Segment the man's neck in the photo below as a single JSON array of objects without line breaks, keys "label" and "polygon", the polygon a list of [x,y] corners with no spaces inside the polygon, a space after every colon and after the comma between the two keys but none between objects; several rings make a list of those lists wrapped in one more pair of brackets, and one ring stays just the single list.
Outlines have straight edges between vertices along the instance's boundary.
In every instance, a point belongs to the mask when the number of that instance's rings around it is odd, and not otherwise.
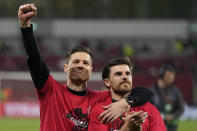
[{"label": "man's neck", "polygon": [[120,100],[129,94],[130,92],[122,94],[118,94],[111,89],[110,88],[112,99],[118,101]]},{"label": "man's neck", "polygon": [[67,81],[67,86],[71,89],[75,91],[82,91],[86,90],[86,82],[80,83],[75,83],[70,80]]}]

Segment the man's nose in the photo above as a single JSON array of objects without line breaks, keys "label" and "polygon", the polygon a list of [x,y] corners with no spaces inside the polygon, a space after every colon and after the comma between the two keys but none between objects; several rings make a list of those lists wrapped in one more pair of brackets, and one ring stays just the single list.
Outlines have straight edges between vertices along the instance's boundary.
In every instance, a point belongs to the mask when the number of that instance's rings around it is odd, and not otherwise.
[{"label": "man's nose", "polygon": [[84,69],[84,67],[80,65],[76,67],[79,69]]},{"label": "man's nose", "polygon": [[126,74],[123,74],[122,78],[123,80],[127,80],[128,78]]},{"label": "man's nose", "polygon": [[81,62],[79,62],[77,66],[78,69],[83,69],[84,67],[83,63]]}]

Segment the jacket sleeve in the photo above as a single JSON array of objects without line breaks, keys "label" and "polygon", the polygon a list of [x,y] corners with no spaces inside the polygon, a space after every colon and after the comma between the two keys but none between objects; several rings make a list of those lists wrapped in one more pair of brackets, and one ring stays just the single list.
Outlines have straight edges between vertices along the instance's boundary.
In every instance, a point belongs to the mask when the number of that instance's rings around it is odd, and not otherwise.
[{"label": "jacket sleeve", "polygon": [[177,103],[176,108],[176,110],[171,114],[173,115],[175,119],[180,117],[184,111],[184,101],[182,95],[182,94],[178,88],[175,88],[176,100],[176,105]]},{"label": "jacket sleeve", "polygon": [[127,96],[129,100],[133,100],[136,102],[132,105],[134,106],[132,107],[139,106],[143,105],[150,100],[153,95],[152,91],[151,91],[148,89],[144,87],[135,87],[137,88],[133,88],[130,94]]},{"label": "jacket sleeve", "polygon": [[21,28],[22,38],[25,49],[26,52],[28,57],[27,58],[27,62],[30,72],[32,79],[36,88],[38,89],[42,89],[44,86],[46,82],[49,75],[49,71],[44,60],[42,55],[38,46],[38,44],[34,37],[33,32],[33,27],[31,24],[31,27],[23,28]]}]

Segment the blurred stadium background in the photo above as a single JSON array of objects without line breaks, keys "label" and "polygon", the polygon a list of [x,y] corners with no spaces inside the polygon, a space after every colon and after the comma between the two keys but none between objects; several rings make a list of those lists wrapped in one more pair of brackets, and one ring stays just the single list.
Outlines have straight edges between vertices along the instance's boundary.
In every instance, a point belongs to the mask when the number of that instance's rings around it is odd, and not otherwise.
[{"label": "blurred stadium background", "polygon": [[99,90],[105,89],[101,80],[100,71],[107,60],[121,56],[129,56],[132,60],[134,64],[134,71],[133,78],[134,86],[144,86],[148,88],[156,82],[159,68],[164,64],[170,64],[176,67],[177,73],[176,80],[174,84],[181,89],[185,102],[185,112],[182,117],[182,121],[179,130],[182,131],[188,130],[192,131],[197,130],[197,125],[193,124],[197,121],[197,26],[197,1],[195,0],[109,0],[41,0],[22,0],[18,1],[12,0],[0,1],[0,97],[0,131],[34,130],[38,130],[39,126],[39,108],[35,92],[26,64],[26,56],[21,39],[20,29],[18,25],[17,12],[19,5],[33,2],[38,8],[38,16],[32,20],[34,27],[34,31],[49,68],[58,81],[65,82],[65,77],[63,70],[64,57],[67,50],[77,45],[82,45],[90,47],[93,51],[94,57],[94,73],[91,80],[87,85],[91,88]]}]

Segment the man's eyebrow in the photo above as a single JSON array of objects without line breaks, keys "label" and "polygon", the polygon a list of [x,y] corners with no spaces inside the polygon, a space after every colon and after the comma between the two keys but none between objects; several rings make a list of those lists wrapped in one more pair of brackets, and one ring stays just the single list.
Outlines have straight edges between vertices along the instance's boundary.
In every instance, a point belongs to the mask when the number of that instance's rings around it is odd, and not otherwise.
[{"label": "man's eyebrow", "polygon": [[91,62],[88,60],[82,60],[85,62]]},{"label": "man's eyebrow", "polygon": [[118,71],[113,74],[122,74],[122,71]]},{"label": "man's eyebrow", "polygon": [[79,61],[79,59],[74,59],[71,61]]}]

